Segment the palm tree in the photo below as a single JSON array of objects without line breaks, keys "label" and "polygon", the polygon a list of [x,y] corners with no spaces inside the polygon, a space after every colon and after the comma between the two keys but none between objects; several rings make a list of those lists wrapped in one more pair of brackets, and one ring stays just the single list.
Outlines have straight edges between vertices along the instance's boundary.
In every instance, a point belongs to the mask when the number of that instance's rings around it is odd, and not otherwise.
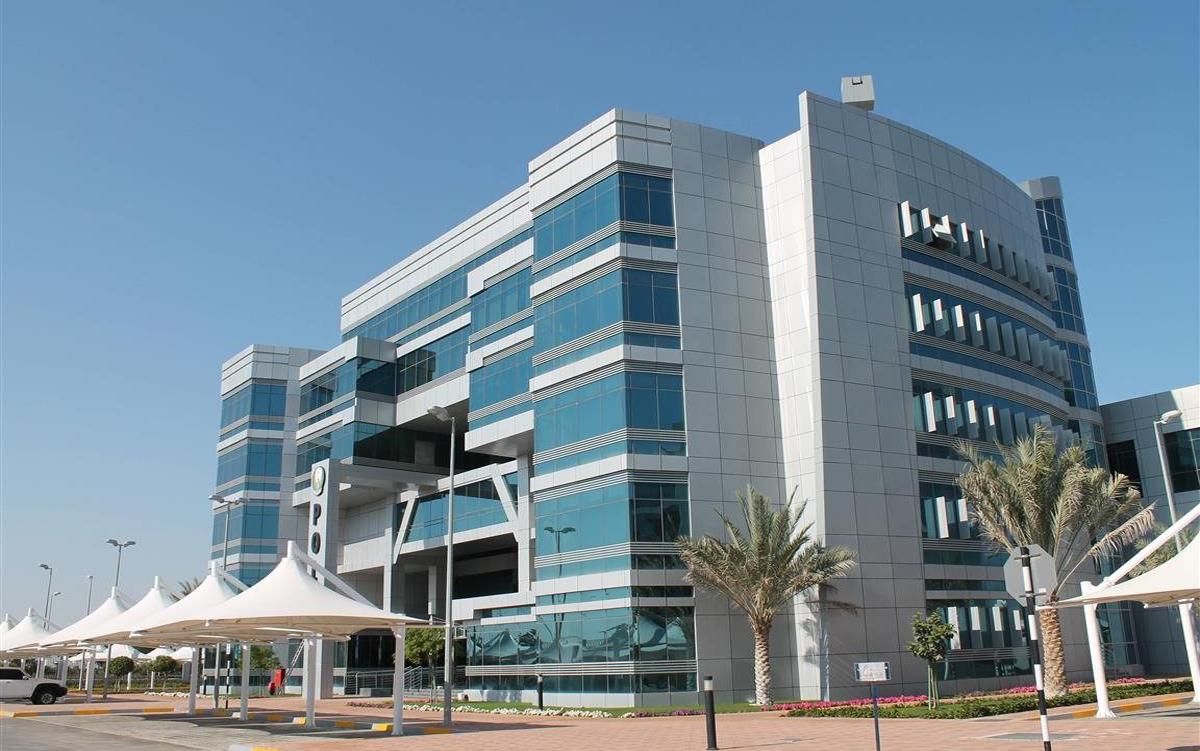
[{"label": "palm tree", "polygon": [[[1048,602],[1057,602],[1064,585],[1085,561],[1113,554],[1151,530],[1153,523],[1153,506],[1142,508],[1139,490],[1123,474],[1110,474],[1102,467],[1089,467],[1083,447],[1075,443],[1060,451],[1052,434],[1043,425],[1036,425],[1031,435],[1009,447],[999,446],[1000,461],[981,455],[973,445],[963,442],[956,449],[966,464],[958,481],[981,537],[1011,554],[1022,545],[1039,544],[1053,559],[1058,582],[1048,593]],[[1065,693],[1067,686],[1060,618],[1057,609],[1039,610],[1044,655],[1046,692],[1050,698]]]},{"label": "palm tree", "polygon": [[839,547],[826,548],[810,537],[811,524],[801,524],[806,502],[793,505],[791,497],[786,508],[774,509],[771,500],[749,485],[745,493],[738,493],[747,532],[719,511],[727,542],[708,535],[698,538],[681,537],[677,542],[682,560],[688,568],[687,579],[690,583],[728,598],[747,615],[754,639],[755,703],[762,705],[771,704],[771,681],[769,655],[769,635],[776,615],[797,594],[846,574],[855,564],[853,551]]},{"label": "palm tree", "polygon": [[190,579],[182,580],[178,583],[179,589],[179,593],[176,595],[177,599],[181,599],[189,594],[197,588],[202,583],[203,579],[200,577],[194,577]]}]

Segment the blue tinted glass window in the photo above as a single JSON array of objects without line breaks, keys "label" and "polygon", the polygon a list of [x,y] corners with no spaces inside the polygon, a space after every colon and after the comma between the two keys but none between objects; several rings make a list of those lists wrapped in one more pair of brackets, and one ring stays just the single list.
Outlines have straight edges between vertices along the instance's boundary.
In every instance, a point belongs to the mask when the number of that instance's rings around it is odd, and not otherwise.
[{"label": "blue tinted glass window", "polygon": [[618,269],[538,305],[535,309],[534,319],[536,351],[545,351],[622,320],[677,325],[679,321],[677,279],[676,274],[628,269]]},{"label": "blue tinted glass window", "polygon": [[471,298],[471,332],[478,332],[529,307],[530,303],[529,288],[531,277],[530,269],[526,268],[485,289]]},{"label": "blue tinted glass window", "polygon": [[280,384],[250,383],[222,400],[221,428],[250,415],[282,417],[286,415],[286,385]]},{"label": "blue tinted glass window", "polygon": [[400,357],[397,363],[397,380],[395,394],[403,393],[464,367],[470,329],[463,328],[455,332]]},{"label": "blue tinted glass window", "polygon": [[1186,492],[1200,489],[1200,429],[1191,429],[1171,432],[1164,435],[1164,441],[1171,475],[1172,489],[1176,492]]},{"label": "blue tinted glass window", "polygon": [[482,408],[528,392],[531,367],[532,347],[491,363],[470,373],[470,405],[472,410],[478,410]]},{"label": "blue tinted glass window", "polygon": [[436,314],[466,297],[466,279],[468,272],[532,237],[534,231],[530,228],[492,248],[411,294],[380,313],[346,331],[343,341],[358,336],[377,339],[387,339]]},{"label": "blue tinted glass window", "polygon": [[569,444],[624,428],[640,428],[670,430],[684,430],[682,377],[678,375],[646,373],[616,373],[594,382],[535,401],[535,451],[541,451]]},{"label": "blue tinted glass window", "polygon": [[362,358],[357,358],[347,361],[335,368],[303,384],[300,391],[300,414],[304,415],[356,390],[388,396],[395,394],[396,371],[394,363]]},{"label": "blue tinted glass window", "polygon": [[[464,485],[455,489],[454,530],[458,532],[507,522],[507,518],[493,481],[489,479]],[[445,536],[448,494],[443,492],[417,499],[417,504],[405,541],[413,541]]]},{"label": "blue tinted glass window", "polygon": [[269,442],[249,441],[234,448],[221,453],[218,457],[217,485],[220,486],[243,476],[278,477],[282,471],[282,444],[278,442]]}]

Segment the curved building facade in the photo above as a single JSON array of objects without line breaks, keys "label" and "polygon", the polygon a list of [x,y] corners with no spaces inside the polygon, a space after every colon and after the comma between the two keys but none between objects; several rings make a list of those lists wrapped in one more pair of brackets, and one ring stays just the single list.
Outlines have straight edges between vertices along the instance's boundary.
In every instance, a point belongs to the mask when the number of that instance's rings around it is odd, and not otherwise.
[{"label": "curved building facade", "polygon": [[[1073,376],[1087,349],[1044,246],[1036,199],[998,172],[950,145],[852,104],[802,93],[798,131],[772,143],[660,116],[613,109],[529,162],[526,182],[342,299],[341,343],[296,365],[289,388],[297,394],[290,504],[308,527],[296,535],[316,557],[384,608],[462,623],[466,649],[461,689],[474,698],[532,698],[540,675],[552,704],[621,706],[693,702],[699,675],[714,675],[722,699],[741,700],[753,694],[752,641],[742,613],[688,583],[674,541],[681,535],[721,534],[720,513],[738,517],[737,493],[751,484],[775,499],[802,498],[823,541],[855,549],[859,566],[831,592],[807,593],[781,616],[773,633],[772,663],[777,697],[836,698],[862,694],[852,663],[880,659],[892,663],[891,693],[923,691],[926,668],[905,650],[913,614],[937,608],[958,629],[942,676],[949,692],[1030,682],[1019,610],[1004,594],[999,559],[977,538],[955,484],[954,442],[1010,443],[1041,423],[1069,442],[1099,423],[1091,380]],[[322,655],[322,689],[331,690],[389,654],[385,634],[353,641],[344,656]],[[455,463],[454,597],[448,608],[444,595],[450,453]],[[1087,672],[1082,623],[1067,613],[1068,665],[1076,675]],[[452,424],[430,414],[444,407]],[[1102,442],[1098,426],[1084,441]]]}]

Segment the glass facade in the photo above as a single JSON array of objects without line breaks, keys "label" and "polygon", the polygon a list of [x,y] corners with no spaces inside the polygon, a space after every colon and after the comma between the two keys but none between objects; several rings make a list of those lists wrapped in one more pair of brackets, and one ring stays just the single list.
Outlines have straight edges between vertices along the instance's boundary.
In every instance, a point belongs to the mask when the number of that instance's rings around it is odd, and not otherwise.
[{"label": "glass facade", "polygon": [[1165,433],[1164,442],[1173,490],[1177,493],[1200,490],[1200,429],[1191,429]]},{"label": "glass facade", "polygon": [[677,277],[672,273],[646,271],[634,269],[618,269],[538,305],[534,312],[535,352],[546,351],[623,320],[629,321],[675,325],[679,324]]},{"label": "glass facade", "polygon": [[253,382],[234,392],[222,400],[221,417],[221,427],[224,428],[240,419],[252,416],[262,416],[283,417],[286,413],[286,384]]},{"label": "glass facade", "polygon": [[538,531],[536,553],[541,556],[565,553],[627,542],[670,542],[689,532],[687,488],[686,484],[636,482],[615,484],[570,494],[558,498],[536,502],[534,508]]},{"label": "glass facade", "polygon": [[376,339],[388,339],[423,321],[466,298],[466,280],[468,272],[529,239],[532,235],[532,227],[493,247],[407,296],[380,313],[346,331],[343,336],[343,341],[358,336]]},{"label": "glass facade", "polygon": [[684,430],[682,376],[669,374],[627,372],[615,374],[534,402],[535,420],[535,452],[568,445],[623,428],[640,428],[664,430]]},{"label": "glass facade", "polygon": [[674,225],[672,187],[670,179],[619,171],[534,218],[535,260],[544,259],[580,240],[587,237],[619,220],[670,227]]},{"label": "glass facade", "polygon": [[[454,531],[459,532],[507,522],[498,491],[491,479],[463,485],[455,490]],[[409,542],[433,538],[440,538],[446,536],[446,524],[448,491],[416,499],[417,505],[405,541]]]},{"label": "glass facade", "polygon": [[1108,462],[1111,472],[1126,475],[1135,485],[1141,486],[1141,474],[1137,454],[1136,445],[1133,440],[1108,443],[1106,447]]}]

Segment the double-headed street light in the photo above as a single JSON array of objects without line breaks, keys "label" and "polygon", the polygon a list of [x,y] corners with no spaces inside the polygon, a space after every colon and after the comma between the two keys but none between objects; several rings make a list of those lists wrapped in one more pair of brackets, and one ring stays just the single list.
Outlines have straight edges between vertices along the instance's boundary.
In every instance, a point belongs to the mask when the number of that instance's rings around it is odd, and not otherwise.
[{"label": "double-headed street light", "polygon": [[[240,498],[236,499],[228,499],[214,492],[208,499],[224,509],[225,514],[224,525],[224,535],[222,551],[222,571],[227,573],[230,520],[233,508],[243,504],[244,500]],[[220,647],[215,647],[214,652],[214,708],[218,707],[219,697],[218,687],[220,671]],[[230,666],[232,662],[232,643],[226,645],[226,683],[229,684],[230,674]]]},{"label": "double-headed street light", "polygon": [[[117,548],[118,555],[113,587],[114,593],[119,585],[119,580],[122,555],[124,548],[133,546],[137,543],[133,540],[128,540],[124,542],[120,542],[116,539],[110,538],[105,542]],[[106,659],[104,677],[102,698],[107,699],[108,687],[109,663],[111,659],[112,644],[108,644],[106,652]]]},{"label": "double-headed street light", "polygon": [[45,603],[43,611],[43,615],[47,620],[49,619],[48,612],[50,606],[51,594],[51,589],[53,574],[53,568],[49,565],[45,563],[40,563],[39,567],[47,571],[48,573],[47,589]]},{"label": "double-headed street light", "polygon": [[454,634],[452,606],[453,599],[454,523],[456,428],[456,416],[450,414],[446,408],[441,406],[433,406],[427,409],[427,413],[439,420],[450,424],[451,431],[449,469],[449,488],[446,519],[447,540],[445,602],[444,670],[443,683],[443,725],[449,727],[452,723],[452,684],[454,675],[453,652],[453,640]]},{"label": "double-headed street light", "polygon": [[113,587],[119,587],[119,581],[122,553],[124,548],[133,546],[137,543],[133,540],[128,540],[124,542],[118,542],[118,539],[110,538],[105,542],[116,547],[118,552],[116,570]]}]

